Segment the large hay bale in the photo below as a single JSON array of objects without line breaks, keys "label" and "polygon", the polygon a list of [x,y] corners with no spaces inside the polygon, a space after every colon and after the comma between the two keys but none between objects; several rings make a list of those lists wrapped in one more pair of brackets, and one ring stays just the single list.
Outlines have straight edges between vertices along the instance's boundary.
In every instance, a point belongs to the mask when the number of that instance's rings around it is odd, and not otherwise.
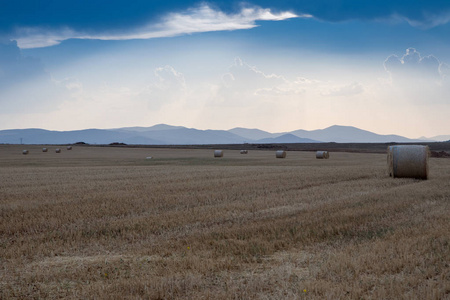
[{"label": "large hay bale", "polygon": [[388,146],[387,151],[387,159],[388,173],[390,177],[393,177],[393,156],[392,158],[393,152],[393,146]]},{"label": "large hay bale", "polygon": [[240,154],[248,154],[248,150],[240,150]]},{"label": "large hay bale", "polygon": [[67,146],[67,150],[72,150],[72,146]]},{"label": "large hay bale", "polygon": [[24,155],[26,155],[30,152],[27,150],[23,150],[22,153]]},{"label": "large hay bale", "polygon": [[148,159],[146,160],[154,158],[151,156],[149,156],[145,158]]},{"label": "large hay bale", "polygon": [[276,150],[276,158],[285,158],[286,156],[286,151],[282,150],[278,150],[277,152]]},{"label": "large hay bale", "polygon": [[55,150],[56,153],[61,153],[61,149],[58,148],[56,149]]},{"label": "large hay bale", "polygon": [[223,157],[223,150],[215,150],[214,153],[214,157]]},{"label": "large hay bale", "polygon": [[48,149],[46,148],[42,148],[42,152],[48,152]]},{"label": "large hay bale", "polygon": [[329,152],[327,151],[317,151],[316,154],[316,158],[319,159],[328,159],[329,157]]},{"label": "large hay bale", "polygon": [[395,178],[408,178],[427,179],[429,170],[428,164],[429,154],[429,146],[413,145],[399,145],[395,146],[389,146],[387,150],[388,175]]}]

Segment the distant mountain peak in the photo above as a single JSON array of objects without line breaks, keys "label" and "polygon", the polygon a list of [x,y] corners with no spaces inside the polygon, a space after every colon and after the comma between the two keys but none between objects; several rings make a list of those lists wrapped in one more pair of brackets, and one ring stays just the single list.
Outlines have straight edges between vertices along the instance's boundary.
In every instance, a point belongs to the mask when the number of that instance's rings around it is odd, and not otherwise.
[{"label": "distant mountain peak", "polygon": [[320,143],[320,141],[310,139],[306,138],[302,138],[290,133],[288,133],[277,137],[271,138],[266,138],[261,140],[255,141],[258,143]]},{"label": "distant mountain peak", "polygon": [[450,135],[442,135],[427,139],[410,139],[396,135],[381,135],[351,126],[335,125],[322,129],[308,131],[302,129],[289,132],[277,133],[272,133],[255,128],[251,129],[238,127],[228,130],[202,130],[164,124],[158,124],[148,127],[128,127],[113,129],[91,129],[67,131],[53,131],[35,128],[25,129],[13,129],[0,131],[0,143],[16,144],[22,142],[26,144],[67,144],[81,141],[92,144],[108,144],[114,142],[121,142],[129,144],[160,144],[164,145],[203,144],[225,144],[256,143],[309,143],[326,142],[349,143],[374,143],[443,141],[450,140]]}]

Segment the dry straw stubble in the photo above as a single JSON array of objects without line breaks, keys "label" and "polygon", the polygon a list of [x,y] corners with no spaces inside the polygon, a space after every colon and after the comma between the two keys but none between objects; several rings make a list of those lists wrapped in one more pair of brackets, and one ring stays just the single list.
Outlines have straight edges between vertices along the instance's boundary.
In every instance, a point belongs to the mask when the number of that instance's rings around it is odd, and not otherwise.
[{"label": "dry straw stubble", "polygon": [[385,176],[385,154],[333,153],[333,159],[326,164],[311,159],[311,153],[298,152],[288,160],[272,160],[273,151],[252,151],[252,157],[242,157],[238,151],[230,151],[226,160],[219,162],[209,159],[211,150],[186,150],[156,149],[151,153],[159,159],[148,163],[141,158],[148,155],[148,149],[79,148],[71,155],[60,159],[37,153],[32,165],[17,157],[20,147],[1,156],[0,181],[0,218],[9,222],[0,222],[0,298],[69,298],[232,299],[445,299],[450,293],[450,236],[448,232],[450,159],[429,159],[434,174],[431,180],[398,179],[392,180]]}]

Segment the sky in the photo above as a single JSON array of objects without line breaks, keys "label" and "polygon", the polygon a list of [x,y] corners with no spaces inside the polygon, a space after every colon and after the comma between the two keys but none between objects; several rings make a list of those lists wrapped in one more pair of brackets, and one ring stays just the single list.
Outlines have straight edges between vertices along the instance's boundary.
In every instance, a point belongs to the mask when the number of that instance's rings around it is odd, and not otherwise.
[{"label": "sky", "polygon": [[52,1],[48,0],[0,0],[0,129],[39,128],[54,130],[74,130],[92,128],[113,128],[135,126],[151,126],[159,123],[205,129],[257,128],[271,132],[285,132],[299,129],[312,130],[337,125],[353,126],[381,134],[397,134],[412,138],[450,135],[450,1],[366,0],[205,1],[109,0]]}]

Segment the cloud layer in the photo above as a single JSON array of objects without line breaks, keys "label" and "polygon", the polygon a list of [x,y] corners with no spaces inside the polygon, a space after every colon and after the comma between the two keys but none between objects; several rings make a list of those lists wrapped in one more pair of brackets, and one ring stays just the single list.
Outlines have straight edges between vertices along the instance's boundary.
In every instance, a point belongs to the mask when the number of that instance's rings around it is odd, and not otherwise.
[{"label": "cloud layer", "polygon": [[397,95],[402,99],[407,99],[411,103],[422,105],[433,105],[435,104],[446,105],[450,104],[448,97],[450,93],[450,80],[448,80],[448,66],[440,61],[434,55],[422,56],[415,48],[408,48],[403,56],[392,55],[387,58],[384,63],[385,70],[390,74],[390,85],[392,89],[392,93]]},{"label": "cloud layer", "polygon": [[416,77],[432,79],[439,79],[442,75],[440,69],[441,64],[439,60],[433,55],[423,56],[417,51],[413,48],[408,48],[405,53],[401,58],[396,55],[392,55],[387,58],[384,63],[385,69],[394,76],[411,77]]},{"label": "cloud layer", "polygon": [[314,16],[315,18],[330,22],[342,22],[354,20],[391,22],[402,21],[406,21],[412,26],[425,29],[446,24],[450,22],[450,2],[443,0],[419,1],[389,0],[380,0],[376,1],[364,0],[323,0],[309,1],[305,0],[301,1],[289,0],[284,2],[284,5],[290,5]]},{"label": "cloud layer", "polygon": [[[41,1],[29,0],[18,0],[16,1],[3,1],[0,13],[0,34],[13,31],[15,26],[33,28],[41,26],[47,28],[71,28],[77,32],[82,32],[86,29],[93,29],[97,32],[104,31],[109,28],[114,30],[136,28],[143,24],[150,22],[156,24],[160,16],[173,12],[182,12],[202,1],[194,0],[171,0],[159,1],[137,0],[132,1],[120,0],[111,0],[106,2],[101,0],[54,1],[42,3]],[[268,0],[248,1],[236,0],[218,1],[212,0],[206,2],[230,16],[236,14],[241,7],[243,2],[256,4],[262,7],[269,8],[273,11],[290,11],[296,14],[305,13],[313,15],[319,19],[331,22],[339,22],[353,20],[368,20],[372,21],[389,20],[404,20],[415,26],[426,28],[442,25],[448,23],[450,18],[450,2],[445,0],[416,1],[394,0],[380,0],[376,1],[364,0],[290,0],[278,1]]]},{"label": "cloud layer", "polygon": [[14,39],[17,41],[20,48],[29,48],[44,47],[56,45],[67,39],[83,39],[116,40],[147,39],[178,36],[188,34],[217,31],[230,31],[235,30],[250,29],[257,26],[256,21],[280,21],[292,18],[303,17],[312,17],[309,15],[299,15],[289,12],[274,13],[269,9],[265,9],[257,7],[250,7],[242,8],[241,11],[235,14],[227,14],[219,10],[214,9],[205,3],[199,6],[180,13],[169,13],[160,23],[150,24],[129,30],[124,31],[89,33],[75,30],[68,27],[60,29],[51,29],[35,27],[24,27],[17,29]]}]

